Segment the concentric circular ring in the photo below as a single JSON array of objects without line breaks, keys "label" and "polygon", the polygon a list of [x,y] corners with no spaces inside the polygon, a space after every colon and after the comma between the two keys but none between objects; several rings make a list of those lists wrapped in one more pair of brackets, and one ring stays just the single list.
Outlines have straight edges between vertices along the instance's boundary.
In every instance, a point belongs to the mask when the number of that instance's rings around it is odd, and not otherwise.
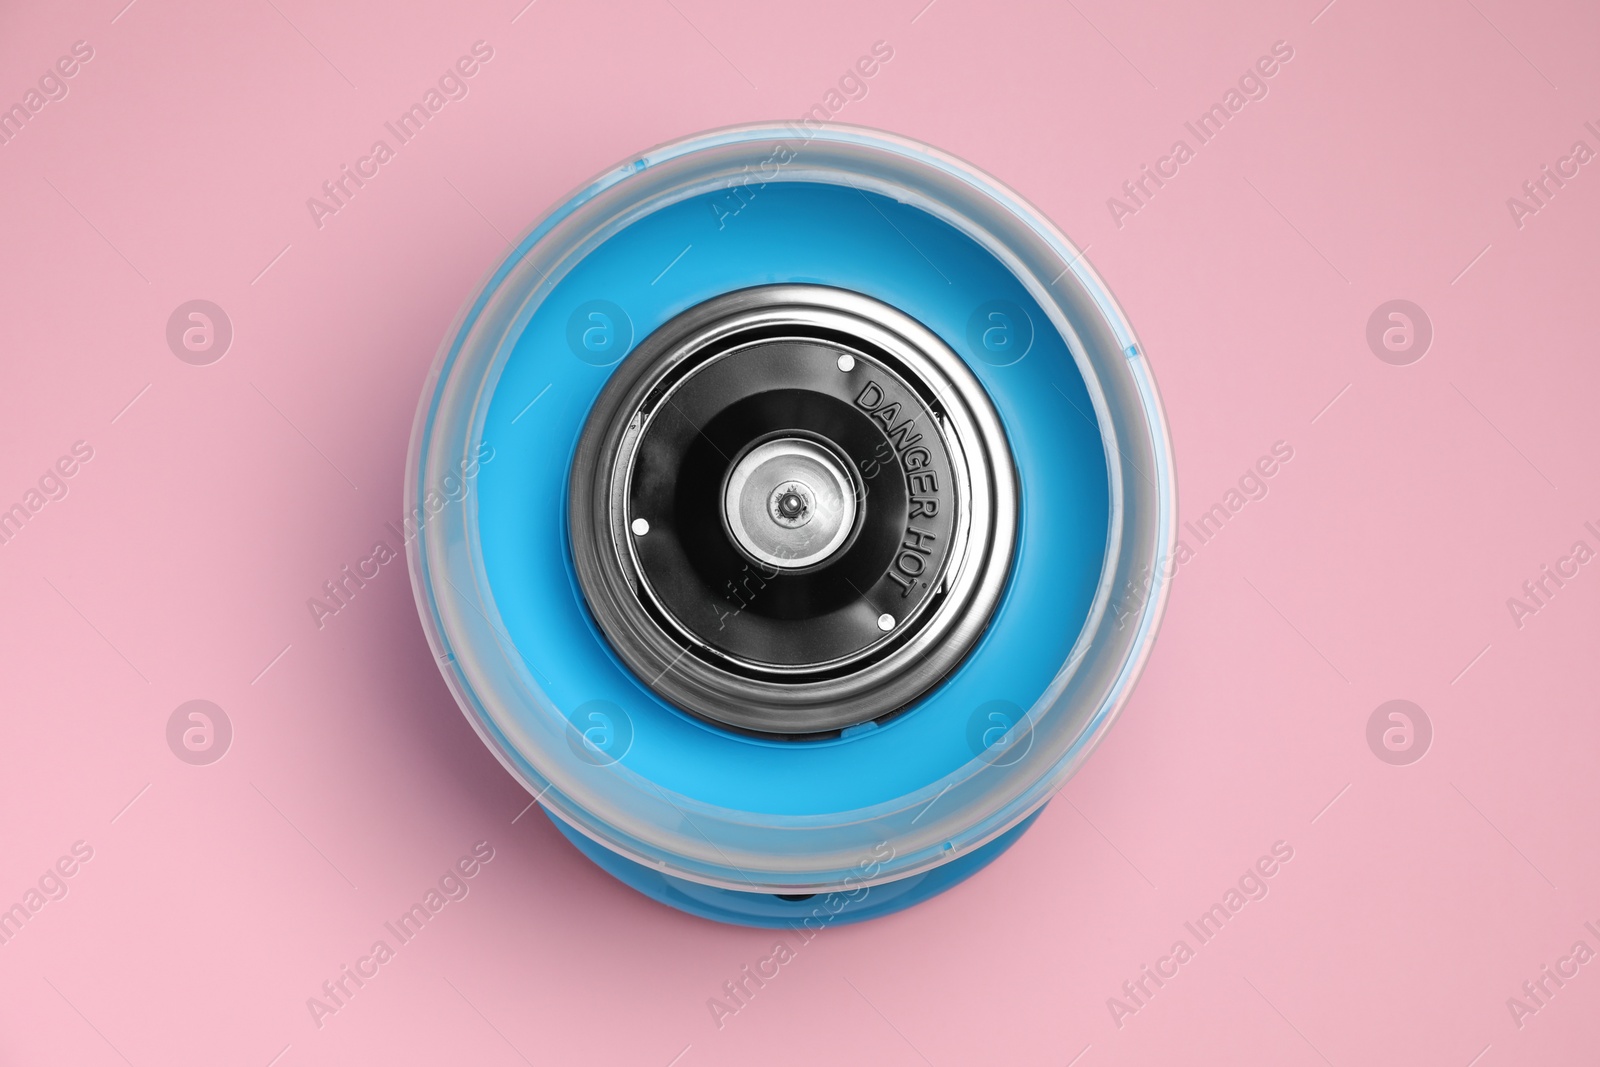
[{"label": "concentric circular ring", "polygon": [[[929,330],[889,305],[857,293],[816,285],[775,285],[742,290],[705,301],[663,325],[622,362],[591,411],[573,463],[568,517],[576,571],[591,611],[619,657],[657,692],[687,712],[727,727],[766,734],[813,737],[893,715],[933,687],[964,657],[983,630],[1004,586],[1016,531],[1016,482],[1008,442],[988,396],[962,360]],[[643,538],[630,531],[640,517],[650,526]]]}]

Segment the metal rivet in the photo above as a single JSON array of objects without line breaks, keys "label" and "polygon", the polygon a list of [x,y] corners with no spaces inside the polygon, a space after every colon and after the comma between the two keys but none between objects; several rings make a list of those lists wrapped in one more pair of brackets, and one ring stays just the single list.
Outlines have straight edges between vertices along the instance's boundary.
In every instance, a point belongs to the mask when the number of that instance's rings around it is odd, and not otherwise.
[{"label": "metal rivet", "polygon": [[853,370],[856,362],[854,357],[847,353],[839,356],[837,362],[838,368],[843,372],[849,372]]},{"label": "metal rivet", "polygon": [[633,533],[637,536],[643,536],[648,533],[650,526],[649,522],[645,519],[641,517],[633,520],[631,527]]},{"label": "metal rivet", "polygon": [[887,632],[893,629],[896,623],[895,616],[886,613],[879,616],[877,622],[878,628],[882,631]]}]

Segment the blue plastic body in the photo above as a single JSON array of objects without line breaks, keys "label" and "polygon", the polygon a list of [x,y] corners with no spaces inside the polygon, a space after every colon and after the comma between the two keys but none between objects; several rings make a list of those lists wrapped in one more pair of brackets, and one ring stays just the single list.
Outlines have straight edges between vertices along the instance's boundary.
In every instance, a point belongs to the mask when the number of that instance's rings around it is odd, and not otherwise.
[{"label": "blue plastic body", "polygon": [[903,910],[952,888],[993,862],[1029,828],[1044,809],[1040,809],[1013,828],[974,851],[924,873],[886,883],[788,899],[777,895],[730,890],[691,882],[641,865],[599,845],[552,816],[551,820],[584,855],[618,880],[656,901],[703,918],[736,925],[817,931],[828,926],[860,922]]}]

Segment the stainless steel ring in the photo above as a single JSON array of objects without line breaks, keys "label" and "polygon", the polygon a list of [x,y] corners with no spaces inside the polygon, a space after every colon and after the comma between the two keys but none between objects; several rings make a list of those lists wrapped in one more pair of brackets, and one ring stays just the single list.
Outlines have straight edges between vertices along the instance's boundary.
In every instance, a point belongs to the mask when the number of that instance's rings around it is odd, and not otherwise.
[{"label": "stainless steel ring", "polygon": [[[1017,481],[1007,439],[987,393],[962,360],[929,329],[888,305],[852,291],[791,283],[730,292],[689,309],[657,329],[623,360],[600,395],[580,436],[569,488],[569,526],[575,569],[591,613],[614,650],[642,682],[683,711],[735,730],[792,737],[825,735],[902,711],[946,677],[975,645],[1000,598],[1009,573],[1017,527]],[[954,483],[943,488],[946,512],[938,518],[950,535],[936,573],[910,573],[933,557],[902,551],[884,579],[886,589],[915,583],[918,597],[868,603],[879,587],[871,588],[849,617],[871,617],[874,637],[862,646],[812,662],[784,662],[732,651],[670,601],[641,546],[663,536],[671,515],[632,515],[641,447],[657,418],[676,418],[674,397],[715,364],[781,342],[820,345],[837,352],[837,373],[848,376],[862,412],[887,410],[883,391],[908,386],[918,410],[882,419],[882,444],[872,456],[850,455],[862,513],[883,517],[861,485],[886,467],[901,475],[906,419],[937,437]],[[814,572],[843,550],[834,545],[804,568]],[[729,465],[717,483],[725,487],[738,459],[724,455]],[[922,539],[913,521],[905,526],[906,544]],[[776,576],[785,568],[744,551]],[[895,603],[915,605],[902,615]],[[819,449],[839,449],[822,439]]]}]

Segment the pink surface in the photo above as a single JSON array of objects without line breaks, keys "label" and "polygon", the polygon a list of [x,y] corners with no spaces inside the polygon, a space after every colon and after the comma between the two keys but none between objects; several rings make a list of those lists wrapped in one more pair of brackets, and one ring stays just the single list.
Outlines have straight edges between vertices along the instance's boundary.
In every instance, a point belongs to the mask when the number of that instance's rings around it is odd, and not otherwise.
[{"label": "pink surface", "polygon": [[[1574,141],[1600,151],[1599,12],[1592,5],[1474,0],[1271,4],[815,3],[772,9],[725,0],[590,4],[553,0],[411,5],[112,0],[12,7],[0,20],[0,103],[19,102],[80,40],[93,51],[0,149],[4,279],[0,318],[0,507],[43,503],[1,547],[0,906],[40,904],[0,948],[0,1062],[7,1064],[984,1064],[1580,1064],[1600,1050],[1600,962],[1579,963],[1600,946],[1596,689],[1600,567],[1570,554],[1600,549],[1594,320],[1600,167],[1571,158]],[[907,914],[819,935],[719,1029],[707,1003],[776,939],[675,914],[614,883],[561,840],[473,735],[429,660],[402,563],[390,564],[319,632],[305,600],[392,534],[412,413],[424,374],[458,305],[515,234],[579,182],[637,149],[707,127],[807,111],[880,39],[895,56],[836,117],[926,139],[988,169],[1048,212],[1089,254],[1143,336],[1171,414],[1185,522],[1195,522],[1280,440],[1294,455],[1182,568],[1148,673],[1111,738],[1017,847],[972,882]],[[431,123],[319,229],[305,203],[480,40],[494,52]],[[314,1020],[306,1001],[339,976],[480,841],[494,857],[445,887],[458,896],[333,1014]],[[168,316],[194,298],[225,308],[234,336],[221,361],[193,366],[168,349]],[[1368,348],[1368,316],[1393,298],[1420,304],[1434,328],[1424,359],[1394,366]],[[1396,698],[1423,708],[1433,732],[1425,759],[1395,766],[1368,747],[1368,718]],[[185,763],[167,721],[191,699],[222,707],[234,734],[220,762]],[[1278,841],[1294,853],[1209,943],[1186,930]],[[1294,51],[1209,144],[1185,130],[1281,40]],[[1140,204],[1121,191],[1183,138],[1194,155]],[[1539,206],[1521,190],[1548,165],[1577,172]],[[1178,971],[1135,1001],[1122,989],[1148,964]],[[1522,589],[1546,564],[1570,575],[1535,602]],[[1179,939],[1193,958],[1161,963]]]}]

